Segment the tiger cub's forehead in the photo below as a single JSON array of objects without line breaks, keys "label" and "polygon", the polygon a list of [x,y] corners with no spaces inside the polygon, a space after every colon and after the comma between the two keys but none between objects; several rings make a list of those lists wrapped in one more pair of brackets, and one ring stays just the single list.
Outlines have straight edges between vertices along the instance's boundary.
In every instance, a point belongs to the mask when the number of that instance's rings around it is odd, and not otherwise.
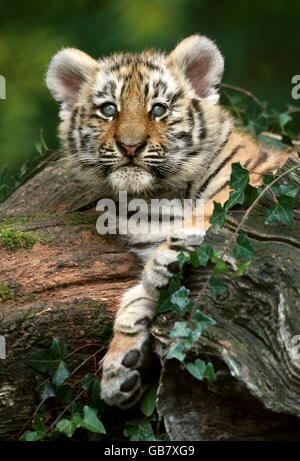
[{"label": "tiger cub's forehead", "polygon": [[96,75],[95,81],[92,90],[92,95],[93,103],[97,105],[105,101],[110,100],[118,103],[123,99],[130,97],[146,102],[148,101],[152,103],[156,101],[163,102],[161,103],[170,101],[178,89],[178,85],[174,76],[170,71],[167,65],[167,58],[164,54],[144,53],[138,54],[126,53],[124,54],[116,54],[99,62],[100,67]]}]

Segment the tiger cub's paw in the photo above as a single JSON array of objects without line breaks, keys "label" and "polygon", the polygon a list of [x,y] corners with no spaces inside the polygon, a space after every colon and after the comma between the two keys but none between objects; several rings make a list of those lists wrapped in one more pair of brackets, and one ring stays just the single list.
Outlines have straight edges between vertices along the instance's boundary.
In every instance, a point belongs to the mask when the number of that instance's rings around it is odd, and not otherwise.
[{"label": "tiger cub's paw", "polygon": [[116,335],[113,340],[103,363],[103,370],[101,386],[101,397],[110,405],[114,405],[124,409],[129,408],[137,403],[155,376],[157,367],[157,360],[152,351],[150,334],[145,331],[141,338],[137,339],[121,334]]},{"label": "tiger cub's paw", "polygon": [[150,261],[146,265],[143,271],[143,284],[147,291],[153,295],[158,293],[158,291],[167,287],[169,283],[170,278],[179,272],[179,267],[178,254],[182,252],[186,255],[200,246],[203,241],[205,235],[205,231],[194,229],[182,229],[175,232],[168,237],[166,242],[158,247]]}]

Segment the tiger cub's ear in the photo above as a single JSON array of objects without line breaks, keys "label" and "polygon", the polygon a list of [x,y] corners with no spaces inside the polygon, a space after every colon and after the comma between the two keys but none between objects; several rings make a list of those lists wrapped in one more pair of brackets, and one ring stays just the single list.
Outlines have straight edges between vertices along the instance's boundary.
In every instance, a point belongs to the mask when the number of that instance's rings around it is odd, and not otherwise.
[{"label": "tiger cub's ear", "polygon": [[66,48],[61,50],[53,56],[50,62],[46,77],[46,83],[48,88],[55,99],[61,103],[63,111],[70,111],[75,103],[77,102],[80,89],[83,83],[88,81],[90,78],[99,67],[98,62],[85,53],[77,49],[70,48]]},{"label": "tiger cub's ear", "polygon": [[199,96],[208,100],[216,104],[219,100],[218,87],[221,81],[224,69],[224,60],[218,48],[211,40],[204,36],[194,35],[182,40],[169,56],[170,63],[178,66],[183,72],[198,95]]}]

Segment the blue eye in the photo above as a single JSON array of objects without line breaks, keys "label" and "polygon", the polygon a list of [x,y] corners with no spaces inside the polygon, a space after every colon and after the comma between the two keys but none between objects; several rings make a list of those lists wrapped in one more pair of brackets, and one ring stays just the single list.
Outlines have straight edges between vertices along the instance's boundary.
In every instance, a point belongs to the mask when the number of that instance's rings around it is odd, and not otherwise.
[{"label": "blue eye", "polygon": [[166,112],[167,111],[167,107],[165,105],[161,104],[154,104],[150,112],[151,116],[154,118],[163,116]]},{"label": "blue eye", "polygon": [[117,108],[114,104],[110,103],[106,103],[102,105],[100,109],[103,115],[104,115],[107,117],[112,117],[116,116],[117,112]]}]

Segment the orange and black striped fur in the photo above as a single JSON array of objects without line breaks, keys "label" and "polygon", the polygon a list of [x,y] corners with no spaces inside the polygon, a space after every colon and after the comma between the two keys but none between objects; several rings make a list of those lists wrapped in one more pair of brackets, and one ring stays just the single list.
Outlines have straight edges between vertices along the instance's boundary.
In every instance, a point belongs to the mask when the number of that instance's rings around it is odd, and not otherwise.
[{"label": "orange and black striped fur", "polygon": [[[213,201],[224,203],[229,197],[229,181],[232,163],[239,162],[251,170],[251,185],[259,185],[260,173],[275,171],[288,159],[288,153],[272,152],[262,147],[251,137],[234,129],[229,115],[218,103],[219,98],[218,89],[224,69],[223,58],[215,44],[206,37],[196,35],[183,40],[170,55],[149,51],[138,54],[120,53],[96,61],[81,51],[74,49],[63,49],[52,58],[47,75],[47,85],[56,100],[60,101],[60,136],[71,163],[83,178],[87,178],[91,187],[97,187],[104,197],[116,197],[119,191],[127,191],[130,197],[148,200],[155,198],[180,199],[202,199],[204,203],[204,228],[181,227],[169,234],[163,230],[126,236],[128,247],[138,255],[144,266],[140,283],[124,294],[114,325],[114,336],[103,364],[102,396],[109,403],[126,409],[138,401],[147,385],[147,380],[151,374],[151,346],[147,324],[153,315],[160,287],[167,285],[176,264],[178,252],[191,250],[201,244],[213,210]],[[165,208],[164,213],[174,216],[176,211]]]}]

